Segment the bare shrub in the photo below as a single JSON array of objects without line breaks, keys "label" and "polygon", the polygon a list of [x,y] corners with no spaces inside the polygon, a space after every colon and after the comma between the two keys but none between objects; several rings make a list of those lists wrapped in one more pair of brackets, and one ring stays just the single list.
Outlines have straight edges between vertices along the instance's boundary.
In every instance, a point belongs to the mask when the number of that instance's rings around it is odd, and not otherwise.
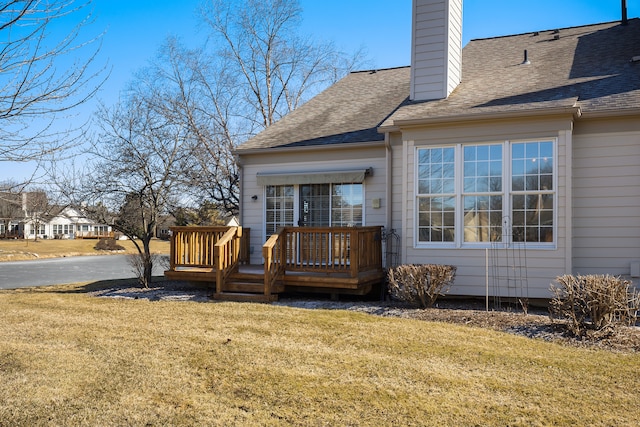
[{"label": "bare shrub", "polygon": [[551,284],[551,290],[554,296],[550,303],[550,310],[551,316],[567,319],[566,328],[576,336],[586,335],[590,330],[596,336],[605,336],[611,334],[617,327],[635,324],[640,308],[640,296],[637,291],[631,289],[631,282],[611,275],[563,275],[555,279],[559,286]]},{"label": "bare shrub", "polygon": [[129,254],[128,258],[128,262],[134,273],[139,284],[144,288],[148,288],[150,284],[150,280],[154,264],[161,261],[159,254],[148,254],[142,253]]},{"label": "bare shrub", "polygon": [[115,239],[110,239],[102,238],[104,239],[100,239],[94,247],[94,249],[98,250],[109,251],[124,251],[125,249],[123,246],[119,245]]},{"label": "bare shrub", "polygon": [[392,268],[388,272],[389,292],[393,298],[424,308],[431,307],[439,296],[448,292],[455,278],[456,266],[434,264],[414,265],[407,264]]}]

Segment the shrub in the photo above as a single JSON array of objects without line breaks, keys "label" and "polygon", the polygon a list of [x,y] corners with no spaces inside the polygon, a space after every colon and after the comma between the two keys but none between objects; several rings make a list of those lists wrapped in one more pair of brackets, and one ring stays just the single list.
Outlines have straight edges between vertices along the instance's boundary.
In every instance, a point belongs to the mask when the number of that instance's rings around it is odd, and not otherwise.
[{"label": "shrub", "polygon": [[426,264],[424,265],[402,265],[389,269],[388,274],[389,291],[392,297],[405,302],[416,305],[422,308],[431,307],[439,296],[448,292],[454,280],[457,267],[448,265]]},{"label": "shrub", "polygon": [[102,238],[104,239],[100,239],[94,247],[94,249],[98,250],[109,251],[123,251],[126,249],[125,248],[118,244],[116,240],[114,239],[110,239]]},{"label": "shrub", "polygon": [[553,317],[564,318],[568,320],[566,325],[569,331],[577,336],[585,335],[591,329],[595,336],[603,336],[611,333],[619,326],[635,324],[640,306],[640,295],[630,288],[632,282],[608,275],[563,275],[555,279],[559,286],[551,285],[551,290],[554,296],[550,303],[550,312]]}]

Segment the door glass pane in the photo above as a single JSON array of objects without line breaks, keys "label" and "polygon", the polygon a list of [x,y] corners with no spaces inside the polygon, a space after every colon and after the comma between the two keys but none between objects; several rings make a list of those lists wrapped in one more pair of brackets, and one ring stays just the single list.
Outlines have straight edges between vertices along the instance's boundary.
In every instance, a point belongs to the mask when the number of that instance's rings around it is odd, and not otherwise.
[{"label": "door glass pane", "polygon": [[330,225],[330,184],[307,184],[300,186],[300,226],[321,227]]},{"label": "door glass pane", "polygon": [[363,196],[363,191],[362,184],[334,184],[332,188],[332,209],[331,226],[362,226]]}]

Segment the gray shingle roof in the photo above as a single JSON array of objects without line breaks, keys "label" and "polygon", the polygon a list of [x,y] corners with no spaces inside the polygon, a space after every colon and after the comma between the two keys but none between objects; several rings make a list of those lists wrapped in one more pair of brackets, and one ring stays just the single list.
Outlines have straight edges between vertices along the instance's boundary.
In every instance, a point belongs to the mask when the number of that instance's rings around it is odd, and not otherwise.
[{"label": "gray shingle roof", "polygon": [[[617,22],[561,29],[557,32],[547,31],[486,39],[472,40],[463,50],[462,81],[447,99],[421,102],[408,102],[410,71],[408,67],[368,72],[352,73],[284,118],[239,147],[239,151],[247,149],[302,146],[383,140],[383,136],[377,132],[378,126],[393,126],[397,121],[447,118],[568,107],[579,107],[583,113],[608,112],[640,108],[640,61],[632,62],[631,58],[640,56],[640,18],[628,20],[628,25],[624,26]],[[522,64],[524,51],[528,50],[529,65]]]},{"label": "gray shingle roof", "polygon": [[[462,81],[447,99],[427,102],[417,102],[403,107],[386,121],[385,126],[399,120],[408,120],[543,109],[557,107],[580,107],[583,113],[640,108],[640,62],[631,63],[631,58],[640,54],[640,19],[631,19],[626,27],[617,22],[561,29],[557,32],[547,31],[472,41],[463,49],[463,70]],[[523,64],[524,50],[528,50],[529,65]]]},{"label": "gray shingle roof", "polygon": [[383,70],[355,72],[351,73],[303,105],[240,146],[237,150],[282,147],[376,141],[384,140],[384,136],[378,132],[377,128],[409,95],[410,67],[404,67]]}]

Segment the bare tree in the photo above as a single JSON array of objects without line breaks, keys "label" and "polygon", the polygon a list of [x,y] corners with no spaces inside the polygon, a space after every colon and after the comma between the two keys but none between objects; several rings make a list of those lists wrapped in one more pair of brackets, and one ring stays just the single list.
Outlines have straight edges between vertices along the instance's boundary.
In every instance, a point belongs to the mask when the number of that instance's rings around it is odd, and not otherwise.
[{"label": "bare tree", "polygon": [[30,230],[25,230],[25,238],[27,238],[29,234],[33,233],[34,241],[37,241],[41,225],[43,224],[51,217],[52,211],[55,207],[50,202],[46,190],[42,188],[32,188],[30,191],[23,193],[23,209],[25,214],[25,218],[29,223],[28,225],[33,228]]},{"label": "bare tree", "polygon": [[[99,47],[97,42],[101,36],[85,39],[80,38],[80,30],[91,22],[92,18],[87,10],[91,0],[81,2],[70,0],[10,0],[0,3],[0,161],[40,161],[45,156],[61,150],[70,145],[66,133],[55,129],[53,125],[57,114],[66,112],[83,103],[95,94],[102,82],[100,78],[104,68],[98,69],[93,68]],[[65,24],[60,21],[70,16],[80,16],[78,23],[58,39],[52,36],[54,27]]]},{"label": "bare tree", "polygon": [[191,131],[195,164],[189,171],[190,184],[201,201],[211,201],[225,214],[237,215],[239,207],[239,170],[233,153],[236,146],[270,125],[358,65],[362,63],[362,51],[350,56],[336,50],[332,44],[320,42],[299,36],[301,10],[297,0],[212,0],[201,10],[203,19],[211,30],[212,37],[207,45],[199,49],[186,50],[175,40],[169,39],[156,63],[156,77],[175,89],[174,118]]},{"label": "bare tree", "polygon": [[13,220],[22,220],[24,216],[24,213],[22,209],[22,197],[20,192],[15,189],[21,187],[14,182],[5,182],[0,184],[0,238],[15,237],[12,227]]},{"label": "bare tree", "polygon": [[[150,251],[150,243],[155,234],[159,218],[180,200],[183,170],[188,170],[191,159],[187,142],[190,133],[172,122],[171,117],[166,115],[165,102],[160,98],[161,90],[149,79],[134,81],[133,90],[113,109],[103,108],[98,115],[101,120],[102,132],[92,143],[91,153],[95,160],[90,164],[91,175],[83,185],[85,190],[84,199],[88,201],[88,206],[96,206],[91,215],[100,222],[111,223],[114,229],[121,232],[132,240],[138,251],[144,271],[140,275],[141,284],[146,287],[150,283],[153,265],[153,257]],[[109,221],[115,213],[115,221]]]},{"label": "bare tree", "polygon": [[246,118],[254,121],[258,128],[265,128],[303,103],[307,98],[336,80],[361,61],[361,51],[350,57],[337,51],[331,43],[323,43],[300,36],[298,30],[301,23],[301,8],[297,0],[252,0],[244,1],[214,0],[207,3],[202,15],[212,31],[213,39],[222,41],[220,53],[226,60],[225,66],[238,76],[242,90],[243,102],[248,105]]}]

